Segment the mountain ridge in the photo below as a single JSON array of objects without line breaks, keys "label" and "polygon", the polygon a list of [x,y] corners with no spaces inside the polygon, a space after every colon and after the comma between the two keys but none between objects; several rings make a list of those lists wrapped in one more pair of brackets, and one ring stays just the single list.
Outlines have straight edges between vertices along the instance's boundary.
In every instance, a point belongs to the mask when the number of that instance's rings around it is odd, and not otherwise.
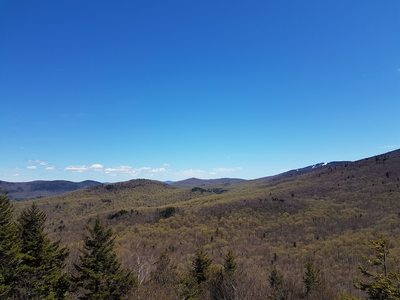
[{"label": "mountain ridge", "polygon": [[47,197],[55,196],[74,191],[84,189],[114,189],[133,188],[139,185],[143,185],[154,184],[166,187],[184,188],[194,188],[198,187],[202,188],[223,187],[227,187],[254,182],[255,183],[266,183],[270,184],[282,181],[290,180],[308,174],[316,174],[327,170],[345,167],[354,164],[361,164],[373,159],[377,162],[384,164],[389,157],[400,155],[400,149],[353,161],[334,161],[326,163],[319,163],[273,175],[249,180],[238,178],[228,178],[202,179],[194,177],[178,181],[162,181],[146,179],[134,179],[126,181],[111,183],[103,183],[92,180],[87,180],[79,182],[75,182],[64,180],[54,180],[52,181],[38,180],[26,182],[14,182],[0,181],[0,191],[6,192],[14,200],[23,200]]},{"label": "mountain ridge", "polygon": [[23,200],[36,198],[40,198],[57,195],[77,190],[95,186],[102,183],[95,181],[91,180],[87,180],[78,182],[69,181],[65,180],[55,180],[49,181],[43,180],[39,180],[24,182],[15,182],[1,181],[0,179],[0,191],[6,192],[11,199],[16,200]]}]

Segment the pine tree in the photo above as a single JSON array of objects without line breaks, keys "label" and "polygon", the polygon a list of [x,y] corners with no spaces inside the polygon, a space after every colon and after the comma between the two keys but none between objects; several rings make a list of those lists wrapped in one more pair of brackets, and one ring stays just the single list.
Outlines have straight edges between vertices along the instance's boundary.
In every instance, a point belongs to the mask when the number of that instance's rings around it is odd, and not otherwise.
[{"label": "pine tree", "polygon": [[87,229],[89,233],[84,239],[84,248],[80,257],[80,263],[74,266],[79,274],[75,279],[76,284],[79,289],[79,299],[123,299],[133,287],[135,283],[135,279],[131,272],[122,269],[113,250],[114,246],[114,240],[112,230],[108,229],[100,222],[98,217],[91,228],[88,224]]},{"label": "pine tree", "polygon": [[191,263],[191,268],[189,273],[181,278],[180,290],[181,296],[185,299],[190,299],[192,300],[197,299],[201,299],[205,298],[204,293],[206,292],[205,285],[206,281],[209,280],[210,272],[210,268],[212,261],[208,256],[203,250],[199,249],[196,253]]},{"label": "pine tree", "polygon": [[307,296],[312,292],[318,290],[318,289],[321,285],[321,278],[319,269],[315,267],[313,263],[311,262],[307,262],[305,266],[305,273],[303,278],[304,286],[305,284],[306,296]]},{"label": "pine tree", "polygon": [[275,268],[271,271],[269,278],[269,282],[271,290],[270,294],[269,299],[274,300],[282,300],[287,299],[288,295],[288,293],[284,286],[284,279],[282,274]]},{"label": "pine tree", "polygon": [[374,252],[372,256],[365,258],[365,265],[359,267],[360,270],[365,279],[364,281],[360,281],[355,284],[357,288],[367,293],[369,298],[373,300],[390,299],[400,299],[400,275],[394,272],[389,272],[388,269],[387,261],[389,254],[388,241],[384,239],[379,239],[377,240],[371,241],[371,247]]},{"label": "pine tree", "polygon": [[224,272],[227,274],[231,274],[235,273],[236,269],[237,269],[237,265],[235,257],[232,251],[230,249],[226,255],[224,259]]},{"label": "pine tree", "polygon": [[236,259],[232,251],[228,251],[224,258],[224,263],[223,268],[221,268],[216,272],[213,275],[210,281],[210,290],[211,298],[215,300],[230,300],[236,299],[237,279],[236,272],[237,266]]},{"label": "pine tree", "polygon": [[23,211],[19,219],[19,232],[21,244],[21,252],[22,256],[21,269],[21,275],[18,282],[20,298],[25,299],[63,299],[69,287],[69,281],[67,276],[64,272],[65,260],[68,255],[68,249],[60,247],[60,242],[51,242],[44,231],[46,216],[34,203],[31,207]]},{"label": "pine tree", "polygon": [[192,262],[192,275],[196,282],[199,284],[207,280],[208,276],[208,271],[212,261],[211,260],[203,250],[198,250],[196,253],[194,258]]},{"label": "pine tree", "polygon": [[19,251],[19,246],[16,226],[12,219],[13,209],[11,203],[6,195],[0,195],[0,299],[14,298],[16,291],[20,258]]}]

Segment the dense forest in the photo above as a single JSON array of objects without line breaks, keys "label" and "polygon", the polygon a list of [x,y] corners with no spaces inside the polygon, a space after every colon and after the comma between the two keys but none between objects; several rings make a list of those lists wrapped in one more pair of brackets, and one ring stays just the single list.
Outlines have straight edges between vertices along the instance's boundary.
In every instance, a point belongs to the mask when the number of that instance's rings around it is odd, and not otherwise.
[{"label": "dense forest", "polygon": [[[114,251],[114,239],[112,230],[106,227],[98,217],[87,224],[87,232],[83,239],[83,245],[78,259],[71,270],[67,270],[65,261],[69,253],[68,249],[61,246],[59,241],[52,241],[45,232],[46,216],[33,202],[32,206],[22,211],[14,222],[13,208],[7,196],[3,195],[0,200],[0,299],[180,299],[272,299],[276,300],[291,299],[358,299],[353,296],[343,294],[331,288],[325,281],[317,262],[310,259],[304,266],[303,276],[299,278],[288,277],[280,271],[279,263],[271,261],[271,267],[264,273],[268,276],[249,275],[237,261],[236,256],[232,251],[228,251],[222,259],[222,264],[215,263],[203,249],[197,249],[188,263],[187,272],[179,272],[169,257],[167,252],[162,253],[154,263],[147,277],[142,276],[143,269],[127,270],[122,267]],[[354,279],[354,286],[364,292],[367,299],[400,299],[400,274],[391,269],[394,259],[390,254],[389,243],[385,238],[371,241],[371,255],[364,258],[364,264],[359,266],[360,279]],[[256,281],[266,281],[267,289],[258,289]]]},{"label": "dense forest", "polygon": [[90,296],[93,286],[98,293],[114,293],[115,300],[122,296],[131,299],[298,299],[366,299],[397,299],[397,286],[400,269],[400,151],[393,152],[353,162],[334,162],[291,171],[275,176],[246,181],[230,182],[212,182],[193,180],[181,187],[157,181],[140,179],[97,186],[52,197],[23,201],[3,200],[2,234],[4,253],[2,266],[2,293],[14,293],[11,299],[44,292],[49,297],[83,298],[96,299],[101,296]]}]

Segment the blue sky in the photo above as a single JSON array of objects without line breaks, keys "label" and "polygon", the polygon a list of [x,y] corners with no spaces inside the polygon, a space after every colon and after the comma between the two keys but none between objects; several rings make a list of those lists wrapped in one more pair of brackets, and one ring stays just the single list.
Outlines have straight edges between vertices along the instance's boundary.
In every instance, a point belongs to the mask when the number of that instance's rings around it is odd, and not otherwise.
[{"label": "blue sky", "polygon": [[0,127],[1,133],[0,180],[21,181],[40,179],[53,179],[117,181],[140,177],[164,180],[176,180],[194,176],[204,178],[229,177],[256,178],[315,163],[337,160],[353,160],[400,148],[400,2],[396,0],[378,1],[374,0],[240,1],[32,1],[0,0]]}]

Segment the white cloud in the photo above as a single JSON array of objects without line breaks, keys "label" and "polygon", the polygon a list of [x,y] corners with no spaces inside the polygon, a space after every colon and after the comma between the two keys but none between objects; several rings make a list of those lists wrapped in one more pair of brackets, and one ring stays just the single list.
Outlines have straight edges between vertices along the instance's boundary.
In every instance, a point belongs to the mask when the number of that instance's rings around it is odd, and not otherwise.
[{"label": "white cloud", "polygon": [[159,168],[154,168],[150,170],[150,173],[163,173],[167,172],[167,169],[163,167]]},{"label": "white cloud", "polygon": [[49,170],[53,170],[56,168],[53,166],[48,166],[44,168],[46,169],[45,170],[51,171]]},{"label": "white cloud", "polygon": [[149,167],[143,167],[135,168],[131,166],[127,165],[123,165],[114,167],[106,167],[100,163],[96,163],[89,166],[83,165],[78,166],[74,165],[69,166],[65,167],[66,171],[78,172],[83,173],[83,172],[92,171],[103,172],[107,174],[115,176],[118,175],[124,175],[137,176],[141,174],[149,174],[147,175],[155,174],[164,173],[168,170],[164,167],[155,167],[157,168]]},{"label": "white cloud", "polygon": [[87,171],[89,169],[85,166],[69,166],[65,167],[65,170],[68,171],[82,173]]},{"label": "white cloud", "polygon": [[105,173],[108,174],[124,174],[137,175],[137,171],[132,167],[130,166],[121,166],[117,167],[109,168],[104,169]]},{"label": "white cloud", "polygon": [[387,150],[392,150],[399,149],[400,147],[400,145],[385,145],[387,146],[383,146],[380,148]]},{"label": "white cloud", "polygon": [[27,166],[27,170],[28,169],[34,170],[37,169],[37,166],[33,165],[29,166]]},{"label": "white cloud", "polygon": [[140,175],[147,176],[151,176],[155,174],[158,174],[167,172],[167,169],[164,167],[154,167],[156,168],[150,167],[143,167],[135,168],[131,166],[117,166],[119,167],[106,168],[105,167],[104,172],[111,175],[122,174],[134,176],[138,176]]},{"label": "white cloud", "polygon": [[189,169],[182,170],[175,173],[176,176],[180,179],[182,179],[194,177],[205,179],[214,178],[224,177],[236,172],[242,169],[241,167],[217,167],[219,168],[214,168],[210,170],[194,169],[193,168]]},{"label": "white cloud", "polygon": [[97,170],[101,170],[105,167],[101,164],[97,163],[93,164],[88,168],[92,169]]},{"label": "white cloud", "polygon": [[29,164],[39,166],[45,166],[49,164],[47,161],[39,160],[29,160],[29,162],[28,160]]}]

